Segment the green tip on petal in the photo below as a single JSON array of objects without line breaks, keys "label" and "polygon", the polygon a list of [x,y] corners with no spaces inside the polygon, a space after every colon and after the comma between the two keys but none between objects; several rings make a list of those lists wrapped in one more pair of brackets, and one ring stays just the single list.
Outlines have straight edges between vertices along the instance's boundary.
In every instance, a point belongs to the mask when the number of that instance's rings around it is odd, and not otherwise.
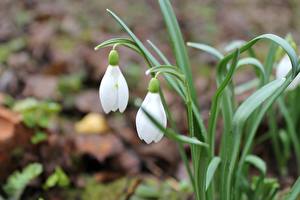
[{"label": "green tip on petal", "polygon": [[115,50],[111,50],[109,54],[109,59],[108,57],[109,61],[109,64],[113,66],[117,66],[119,63],[119,55],[117,51]]},{"label": "green tip on petal", "polygon": [[152,78],[149,83],[148,87],[148,91],[152,93],[158,93],[159,91],[160,84],[158,79],[156,78]]}]

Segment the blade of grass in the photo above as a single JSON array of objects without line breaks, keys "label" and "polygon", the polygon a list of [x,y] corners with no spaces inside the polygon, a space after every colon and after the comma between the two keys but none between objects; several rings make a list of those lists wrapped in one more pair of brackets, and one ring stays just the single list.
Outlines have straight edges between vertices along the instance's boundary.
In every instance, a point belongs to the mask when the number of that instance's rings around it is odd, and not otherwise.
[{"label": "blade of grass", "polygon": [[300,178],[299,176],[296,182],[295,182],[289,194],[286,198],[286,200],[295,200],[299,199],[300,195]]},{"label": "blade of grass", "polygon": [[278,79],[271,82],[266,85],[258,90],[245,100],[239,107],[235,113],[233,119],[233,132],[228,136],[229,138],[226,144],[227,149],[223,167],[222,170],[222,182],[221,186],[222,188],[221,192],[224,196],[224,199],[229,200],[231,197],[231,190],[232,178],[238,156],[241,139],[243,129],[246,121],[253,112],[269,98],[273,96],[272,101],[274,97],[278,97],[273,94],[279,95],[282,93],[276,94],[276,91],[282,92],[284,88],[280,90],[281,87],[287,87],[286,83],[291,80],[282,79]]},{"label": "blade of grass", "polygon": [[221,161],[220,157],[214,157],[210,162],[208,166],[206,180],[207,178],[206,183],[206,190],[208,189],[211,182],[219,165]]},{"label": "blade of grass", "polygon": [[259,157],[255,155],[247,155],[245,159],[245,163],[246,162],[252,165],[258,169],[264,177],[266,175],[267,167],[266,168],[266,163]]},{"label": "blade of grass", "polygon": [[[291,61],[292,65],[293,76],[295,76],[297,69],[298,60],[297,55],[294,50],[289,44],[288,42],[281,38],[275,35],[271,34],[265,34],[257,37],[248,42],[240,48],[241,53],[248,50],[251,47],[259,41],[262,40],[269,40],[274,43],[282,47],[284,50],[288,55]],[[224,123],[227,127],[225,125],[224,129],[223,136],[221,144],[221,160],[226,160],[222,158],[227,156],[222,154],[226,154],[227,145],[223,145],[228,143],[227,141],[223,141],[229,138],[225,136],[229,134],[229,133],[232,128],[231,127],[231,120],[232,106],[233,108],[232,102],[230,98],[228,98],[231,94],[226,92],[223,96],[228,97],[223,99],[222,102],[222,111]],[[221,74],[226,74],[226,67],[228,63],[232,58],[234,53],[230,53],[230,54],[223,58],[219,64],[218,65],[217,70],[218,80],[219,84],[224,78],[224,75]],[[224,168],[225,167],[223,166],[228,164],[222,162],[222,180],[226,179],[227,174],[225,174]],[[222,191],[223,190],[224,182],[220,181],[221,185],[220,187]],[[228,195],[224,195],[220,198],[225,199],[229,199]],[[256,121],[257,127],[260,121]],[[279,93],[276,95],[278,96],[281,94]],[[256,127],[252,129],[254,130],[257,128]],[[232,186],[226,186],[230,188]],[[261,120],[262,118],[264,116],[261,116]],[[253,130],[253,135],[255,132],[255,130],[254,132]],[[249,142],[252,143],[252,141]]]},{"label": "blade of grass", "polygon": [[202,50],[203,51],[211,55],[217,59],[218,60],[219,60],[223,59],[224,55],[216,49],[214,47],[201,43],[197,43],[189,42],[188,41],[187,46],[192,47],[196,49]]},{"label": "blade of grass", "polygon": [[188,56],[182,34],[180,30],[179,25],[169,0],[159,0],[159,2],[160,8],[164,18],[165,23],[167,27],[172,45],[177,65],[181,68],[183,72],[186,76],[190,90],[193,101],[197,104],[197,100],[196,91],[194,87],[193,81],[192,74],[189,61]]},{"label": "blade of grass", "polygon": [[282,98],[279,98],[278,101],[279,108],[286,122],[287,127],[287,131],[291,139],[296,157],[297,164],[298,174],[300,174],[300,145],[299,141],[300,141],[297,135],[297,133],[294,126],[293,120],[290,115]]},{"label": "blade of grass", "polygon": [[234,53],[233,60],[231,66],[229,70],[231,70],[227,73],[226,77],[222,83],[221,83],[212,99],[211,114],[211,116],[209,120],[209,124],[208,135],[209,139],[208,139],[210,147],[211,147],[210,152],[211,150],[211,156],[215,155],[214,154],[214,143],[216,131],[217,118],[218,114],[217,113],[219,109],[219,99],[223,93],[223,92],[231,80],[232,77],[234,72],[235,72],[238,61],[238,57],[240,52],[238,48]]}]

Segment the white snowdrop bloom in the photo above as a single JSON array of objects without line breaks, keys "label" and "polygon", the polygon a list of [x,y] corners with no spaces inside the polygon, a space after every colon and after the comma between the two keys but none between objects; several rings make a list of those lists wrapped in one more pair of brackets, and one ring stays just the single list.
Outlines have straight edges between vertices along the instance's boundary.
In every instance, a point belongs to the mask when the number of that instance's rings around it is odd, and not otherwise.
[{"label": "white snowdrop bloom", "polygon": [[[276,78],[283,78],[288,74],[291,69],[292,71],[292,65],[290,60],[288,56],[289,55],[285,55],[280,61],[276,70]],[[292,90],[296,88],[300,83],[300,72],[290,84],[287,88],[287,90]]]},{"label": "white snowdrop bloom", "polygon": [[158,92],[159,86],[159,84],[158,79],[154,78],[150,81],[149,86],[149,91],[146,96],[142,104],[140,109],[138,110],[136,118],[136,126],[138,135],[140,139],[145,141],[148,145],[152,142],[159,142],[162,138],[164,133],[160,131],[147,116],[143,110],[143,109],[146,111],[158,121],[164,127],[168,126],[167,125],[167,119],[166,115],[160,96]]},{"label": "white snowdrop bloom", "polygon": [[129,95],[129,91],[128,86],[124,77],[118,65],[118,55],[116,51],[112,50],[109,56],[109,61],[110,65],[108,66],[106,71],[101,81],[99,91],[100,101],[103,109],[105,113],[109,113],[111,111],[116,111],[119,109],[120,112],[123,112],[126,108],[128,103]]}]

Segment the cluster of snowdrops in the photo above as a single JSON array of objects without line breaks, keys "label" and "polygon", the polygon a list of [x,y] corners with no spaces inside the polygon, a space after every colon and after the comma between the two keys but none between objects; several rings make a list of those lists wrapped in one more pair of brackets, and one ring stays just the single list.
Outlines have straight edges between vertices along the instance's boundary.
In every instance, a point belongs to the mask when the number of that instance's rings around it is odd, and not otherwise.
[{"label": "cluster of snowdrops", "polygon": [[[298,106],[297,97],[300,81],[300,61],[297,54],[297,47],[291,38],[285,39],[273,34],[265,34],[258,36],[247,42],[237,42],[228,46],[227,50],[221,51],[204,43],[188,43],[188,46],[198,49],[210,54],[217,60],[216,73],[216,80],[217,88],[212,98],[209,116],[208,125],[204,124],[193,80],[190,63],[183,37],[171,4],[168,0],[158,0],[168,32],[176,64],[174,66],[160,49],[149,40],[147,47],[116,14],[109,10],[108,12],[128,34],[130,38],[115,38],[105,41],[95,48],[113,47],[108,57],[109,65],[101,82],[99,92],[102,107],[105,112],[116,111],[124,112],[127,106],[129,97],[129,91],[126,81],[119,67],[119,57],[116,47],[125,47],[138,53],[149,67],[145,74],[153,77],[149,81],[147,94],[136,115],[136,125],[138,136],[147,143],[158,142],[165,136],[177,142],[179,151],[186,168],[196,200],[210,200],[217,199],[226,200],[279,199],[296,200],[300,193],[300,179],[298,178],[290,189],[280,192],[280,182],[275,178],[267,176],[267,164],[262,158],[252,153],[259,127],[265,116],[269,116],[268,120],[269,132],[260,141],[270,140],[281,177],[288,174],[288,161],[292,158],[298,162],[293,162],[295,169],[300,168],[300,140],[296,130],[300,113],[300,106]],[[188,125],[188,133],[184,134],[179,133],[177,125],[165,100],[164,94],[158,79],[159,74],[164,78],[172,90],[182,98],[185,106]],[[256,78],[238,87],[234,84],[233,77],[241,67],[254,67]],[[257,58],[254,46],[260,41],[269,41],[269,50],[263,63]],[[216,149],[216,137],[217,121],[222,118],[222,130],[220,146]],[[238,91],[250,90],[256,90],[241,103],[236,100]],[[286,123],[286,129],[277,126],[276,112],[278,108]],[[184,147],[185,143],[190,146],[191,164],[189,160],[189,156]],[[260,173],[252,174],[250,168],[255,168]],[[272,72],[276,66],[276,74]],[[152,51],[148,50],[149,46]]]}]

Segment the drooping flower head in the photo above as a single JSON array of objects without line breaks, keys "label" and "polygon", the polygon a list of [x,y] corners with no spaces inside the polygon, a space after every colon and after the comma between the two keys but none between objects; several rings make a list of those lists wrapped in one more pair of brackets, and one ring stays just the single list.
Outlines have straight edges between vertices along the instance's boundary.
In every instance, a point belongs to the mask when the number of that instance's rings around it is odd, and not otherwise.
[{"label": "drooping flower head", "polygon": [[127,83],[119,67],[119,56],[117,51],[116,50],[112,50],[109,55],[109,65],[101,81],[99,91],[100,101],[103,109],[105,113],[109,113],[111,111],[116,111],[119,109],[120,112],[124,112],[127,106],[129,97],[129,92]]},{"label": "drooping flower head", "polygon": [[[276,70],[276,78],[284,78],[292,69],[292,65],[290,60],[288,56],[289,55],[285,55],[280,61]],[[287,90],[292,90],[299,86],[300,82],[300,72],[290,84],[287,88]]]},{"label": "drooping flower head", "polygon": [[142,104],[140,109],[138,110],[136,118],[136,126],[139,138],[149,144],[152,142],[158,142],[162,139],[163,135],[163,134],[153,123],[147,116],[143,110],[143,109],[146,111],[154,118],[164,127],[168,126],[167,125],[167,119],[165,111],[159,94],[159,83],[158,79],[154,78],[153,77],[149,83],[148,92]]}]

